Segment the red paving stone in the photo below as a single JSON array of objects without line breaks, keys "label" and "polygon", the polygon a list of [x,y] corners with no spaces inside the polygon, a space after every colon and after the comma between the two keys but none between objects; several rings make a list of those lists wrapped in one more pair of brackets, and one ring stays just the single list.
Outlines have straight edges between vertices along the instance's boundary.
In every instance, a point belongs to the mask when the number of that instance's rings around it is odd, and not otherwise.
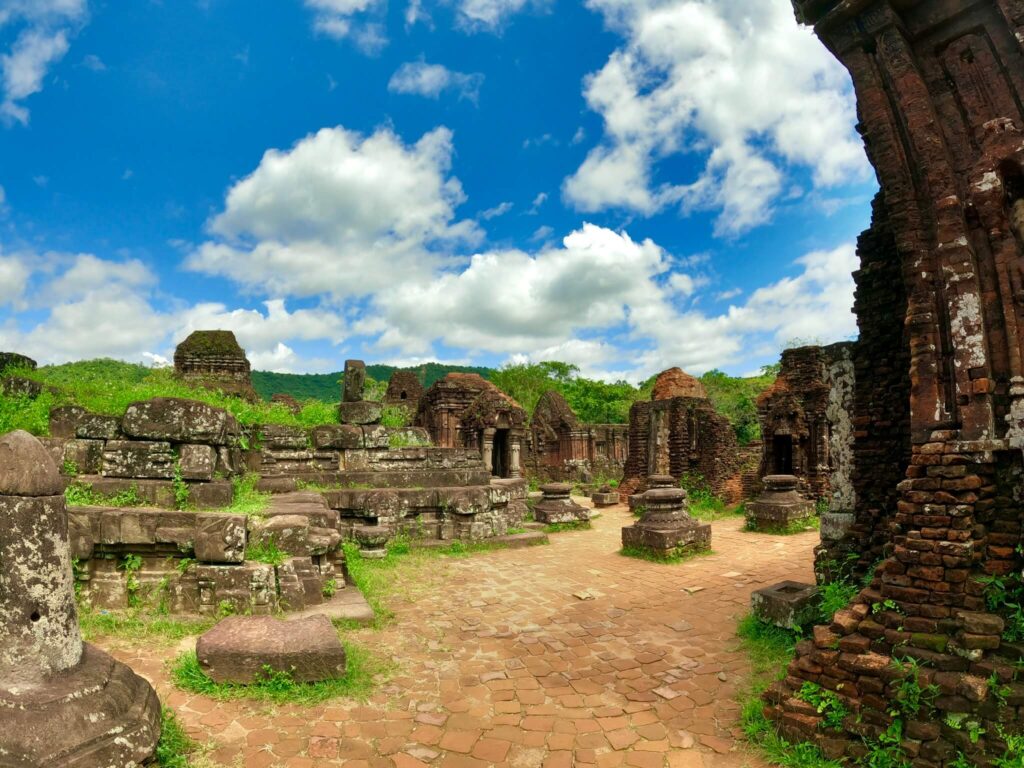
[{"label": "red paving stone", "polygon": [[[414,597],[398,595],[389,603],[396,617],[385,630],[354,630],[352,639],[399,666],[367,703],[339,700],[309,708],[211,700],[177,691],[167,679],[166,660],[175,650],[114,644],[112,651],[152,682],[192,736],[209,747],[207,764],[234,768],[350,766],[405,768],[424,766],[537,768],[565,766],[636,766],[640,768],[757,768],[764,765],[736,741],[739,708],[735,698],[749,668],[735,638],[736,621],[747,612],[752,590],[786,579],[812,580],[812,554],[816,533],[779,537],[742,532],[738,517],[713,524],[713,554],[676,565],[663,565],[619,556],[620,529],[633,520],[624,507],[613,507],[594,523],[594,530],[553,535],[550,546],[483,553],[464,558],[430,560],[431,576]],[[585,589],[596,597],[588,601],[573,597]]]}]

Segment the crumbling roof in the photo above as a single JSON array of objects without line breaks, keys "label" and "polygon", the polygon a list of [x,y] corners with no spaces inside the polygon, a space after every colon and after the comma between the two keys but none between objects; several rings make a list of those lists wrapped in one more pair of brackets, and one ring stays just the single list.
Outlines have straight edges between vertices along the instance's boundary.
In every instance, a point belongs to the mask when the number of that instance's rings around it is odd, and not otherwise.
[{"label": "crumbling roof", "polygon": [[673,367],[658,375],[653,389],[652,400],[665,400],[680,397],[707,399],[707,393],[702,383],[697,379],[677,367]]}]

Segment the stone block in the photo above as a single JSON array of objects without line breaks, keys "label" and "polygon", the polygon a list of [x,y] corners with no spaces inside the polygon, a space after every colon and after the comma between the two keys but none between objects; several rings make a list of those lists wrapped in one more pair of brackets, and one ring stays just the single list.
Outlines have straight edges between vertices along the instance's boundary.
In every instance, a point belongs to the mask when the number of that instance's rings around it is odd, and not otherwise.
[{"label": "stone block", "polygon": [[344,370],[342,403],[349,403],[359,402],[363,400],[366,379],[367,377],[365,363],[359,360],[346,360]]},{"label": "stone block", "polygon": [[751,596],[751,604],[754,615],[761,620],[782,628],[795,629],[815,623],[818,616],[818,607],[820,603],[820,596],[816,586],[792,581],[785,581],[778,584],[753,592]]},{"label": "stone block", "polygon": [[261,429],[264,448],[279,450],[306,450],[309,446],[310,441],[305,428],[275,424],[266,424]]},{"label": "stone block", "polygon": [[829,512],[821,515],[820,520],[820,532],[822,541],[838,541],[844,538],[856,520],[854,513],[845,513]]},{"label": "stone block", "polygon": [[309,542],[310,529],[309,518],[303,515],[293,514],[277,515],[253,524],[252,537],[255,543],[261,543],[271,541],[282,551],[294,555],[308,555],[312,554]]},{"label": "stone block", "polygon": [[753,530],[770,532],[774,530],[783,529],[791,524],[814,517],[816,511],[814,503],[803,498],[797,491],[798,479],[790,475],[770,475],[763,478],[764,491],[757,499],[747,504],[745,509],[748,527]]},{"label": "stone block", "polygon": [[277,672],[285,672],[298,682],[314,682],[343,677],[346,670],[345,650],[331,621],[325,616],[317,615],[308,618],[285,621],[269,617],[228,617],[198,639],[196,649],[200,666],[214,681],[247,684],[255,683],[263,675],[265,666]]},{"label": "stone block", "polygon": [[168,442],[116,440],[108,440],[103,451],[101,473],[103,477],[150,479],[171,479],[174,474],[174,466],[175,458]]},{"label": "stone block", "polygon": [[339,404],[339,419],[342,424],[363,425],[377,424],[381,420],[382,406],[380,402],[362,401],[356,402],[343,402]]},{"label": "stone block", "polygon": [[64,442],[62,462],[70,463],[79,474],[100,474],[102,469],[104,441],[88,439],[73,439]]},{"label": "stone block", "polygon": [[70,405],[54,407],[50,410],[49,421],[50,434],[52,437],[69,438],[75,438],[79,422],[89,413],[86,409],[79,406]]},{"label": "stone block", "polygon": [[194,546],[196,560],[203,563],[243,563],[247,537],[247,518],[243,515],[220,513],[196,513],[196,532]]},{"label": "stone block", "polygon": [[245,563],[228,565],[196,564],[190,570],[195,575],[199,597],[199,612],[208,615],[215,615],[225,607],[239,613],[268,614],[274,609],[276,598],[276,582],[274,566],[262,563]]},{"label": "stone block", "polygon": [[75,437],[86,439],[111,440],[117,439],[120,435],[120,423],[117,417],[94,414],[86,414],[78,421],[75,431]]},{"label": "stone block", "polygon": [[42,384],[34,380],[19,376],[5,376],[0,383],[0,390],[5,395],[9,397],[22,397],[32,399],[39,397],[42,393],[44,388]]},{"label": "stone block", "polygon": [[228,411],[197,401],[178,398],[152,398],[152,399],[129,404],[121,421],[121,427],[127,435],[138,439],[184,443],[198,443],[214,445],[224,445],[232,442],[240,435],[240,428],[236,419]]},{"label": "stone block", "polygon": [[199,509],[215,509],[228,506],[233,502],[233,487],[231,481],[213,481],[210,482],[189,483],[189,503]]},{"label": "stone block", "polygon": [[342,424],[340,425],[325,425],[314,428],[311,435],[313,447],[318,450],[355,450],[362,449],[364,445],[363,431],[359,426]]},{"label": "stone block", "polygon": [[35,360],[22,354],[10,352],[0,352],[0,373],[9,368],[25,368],[33,370],[37,368],[37,364]]},{"label": "stone block", "polygon": [[179,465],[182,478],[186,480],[201,481],[209,481],[213,479],[217,461],[217,452],[212,446],[200,444],[185,444],[179,448]]},{"label": "stone block", "polygon": [[596,492],[591,495],[591,499],[595,506],[595,507],[602,508],[616,505],[621,503],[620,496],[617,492],[609,492],[605,493],[601,492]]}]

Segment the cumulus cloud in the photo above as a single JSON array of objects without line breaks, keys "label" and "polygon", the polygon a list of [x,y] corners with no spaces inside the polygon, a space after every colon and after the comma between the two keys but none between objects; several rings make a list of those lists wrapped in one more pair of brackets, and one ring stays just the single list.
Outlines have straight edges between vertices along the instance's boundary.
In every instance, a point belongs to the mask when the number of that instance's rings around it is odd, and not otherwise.
[{"label": "cumulus cloud", "polygon": [[499,31],[510,17],[527,9],[546,9],[550,4],[550,0],[457,0],[457,17],[459,26],[468,31]]},{"label": "cumulus cloud", "polygon": [[383,320],[380,345],[397,347],[407,354],[419,353],[436,338],[448,346],[477,350],[510,352],[560,344],[578,330],[609,328],[626,319],[627,306],[647,300],[654,276],[668,269],[666,254],[650,240],[636,243],[627,235],[588,224],[566,237],[560,247],[546,248],[533,255],[520,250],[492,251],[474,255],[468,267],[460,273],[441,274],[431,282],[404,282],[379,293],[375,299]]},{"label": "cumulus cloud", "polygon": [[45,77],[53,65],[64,57],[70,46],[69,39],[85,22],[87,11],[86,0],[6,0],[0,8],[0,27],[11,25],[21,28],[9,51],[0,55],[0,69],[2,73],[3,99],[0,103],[0,116],[6,124],[18,123],[27,125],[30,111],[21,102],[42,90]]},{"label": "cumulus cloud", "polygon": [[454,244],[478,243],[482,235],[475,222],[455,219],[455,210],[465,199],[460,182],[450,175],[453,135],[445,128],[435,129],[410,146],[385,127],[366,137],[338,126],[309,135],[288,151],[268,150],[256,171],[229,189],[224,210],[209,222],[211,238],[186,259],[189,269],[224,276],[269,295],[328,296],[338,299],[369,294],[382,289],[399,278],[428,281],[434,270],[448,263],[445,250]]},{"label": "cumulus cloud", "polygon": [[381,0],[304,0],[305,6],[313,12],[313,25],[316,32],[337,40],[348,39],[354,42],[358,48],[369,55],[377,54],[387,45],[388,41],[382,24],[366,18],[386,7],[386,3]]},{"label": "cumulus cloud", "polygon": [[[787,174],[797,167],[809,168],[816,186],[825,187],[867,179],[868,168],[861,144],[853,128],[856,121],[854,99],[848,75],[807,29],[797,26],[789,0],[587,0],[587,7],[603,14],[607,24],[626,39],[622,47],[612,53],[604,67],[586,78],[584,94],[589,106],[604,119],[604,136],[575,173],[564,182],[564,197],[583,212],[619,208],[650,216],[672,205],[687,211],[705,209],[719,211],[716,228],[719,235],[736,235],[768,221],[776,201],[785,194]],[[658,165],[668,157],[694,152],[705,155],[704,170],[695,178],[679,183],[659,180]]]},{"label": "cumulus cloud", "polygon": [[22,318],[28,328],[23,333],[13,322],[0,329],[3,344],[49,364],[104,356],[159,365],[167,363],[175,345],[195,329],[226,328],[235,332],[255,367],[277,370],[311,370],[319,361],[301,358],[288,344],[293,342],[322,341],[335,346],[345,338],[347,324],[339,314],[323,308],[288,309],[283,298],[263,302],[263,310],[229,308],[221,303],[190,304],[163,296],[157,291],[157,276],[140,260],[107,260],[91,254],[25,253],[0,257],[0,307],[10,305],[17,311],[42,308],[26,299],[29,288],[46,300],[45,315]]},{"label": "cumulus cloud", "polygon": [[29,267],[24,260],[16,256],[0,256],[0,307],[19,304],[24,294],[31,271]]},{"label": "cumulus cloud", "polygon": [[420,61],[403,63],[392,76],[388,84],[388,90],[395,93],[419,95],[437,100],[443,92],[451,90],[458,94],[460,99],[466,99],[476,103],[479,97],[479,92],[485,77],[480,73],[468,74],[451,70],[442,65]]}]

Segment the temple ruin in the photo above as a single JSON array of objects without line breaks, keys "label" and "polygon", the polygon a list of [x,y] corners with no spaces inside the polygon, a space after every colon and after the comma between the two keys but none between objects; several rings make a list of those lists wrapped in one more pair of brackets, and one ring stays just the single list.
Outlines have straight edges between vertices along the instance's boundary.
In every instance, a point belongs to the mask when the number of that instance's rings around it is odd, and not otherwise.
[{"label": "temple ruin", "polygon": [[677,483],[684,482],[702,486],[732,505],[742,501],[750,484],[743,477],[755,475],[760,448],[741,449],[729,420],[717,412],[709,400],[701,382],[676,367],[663,372],[657,377],[651,401],[637,401],[631,408],[628,438],[628,452],[621,491],[627,495],[645,491],[649,476],[671,476]]},{"label": "temple ruin", "polygon": [[[1024,251],[1024,56],[1024,4],[1016,0],[945,3],[916,0],[866,3],[802,0],[796,10],[852,74],[866,147],[881,184],[870,229],[860,239],[855,306],[861,337],[853,353],[855,374],[853,470],[854,509],[850,530],[833,541],[833,552],[852,552],[863,567],[881,558],[870,585],[828,625],[815,628],[813,642],[802,643],[785,679],[767,694],[768,712],[792,739],[814,741],[830,756],[862,757],[869,750],[863,739],[895,738],[916,767],[951,766],[961,752],[970,763],[985,764],[1006,751],[1003,724],[1020,720],[1020,686],[1013,671],[1021,653],[1003,603],[1021,592],[1021,487],[1024,426],[1024,361],[1020,266]],[[841,729],[830,729],[794,695],[807,681],[833,690],[850,712]],[[901,709],[897,686],[911,673],[921,686],[935,685],[938,693],[912,712]],[[1006,593],[997,598],[985,580],[997,576]],[[1006,686],[1014,699],[998,699],[998,686]]]},{"label": "temple ruin", "polygon": [[239,344],[233,332],[225,330],[202,330],[193,332],[177,346],[174,355],[174,366],[176,375],[186,382],[255,401],[259,398],[251,384],[251,367],[244,351]]},{"label": "temple ruin", "polygon": [[622,476],[628,451],[628,426],[623,424],[582,424],[563,396],[555,390],[549,390],[540,397],[531,419],[526,454],[526,469],[529,476],[548,481],[589,481],[593,476],[617,480]]},{"label": "temple ruin", "polygon": [[844,342],[824,347],[812,346],[786,350],[782,352],[780,373],[771,387],[758,398],[757,405],[763,443],[763,450],[760,473],[762,477],[773,475],[792,475],[798,479],[800,491],[811,500],[823,499],[831,502],[834,492],[836,509],[853,510],[850,470],[852,465],[854,376],[853,343]]},{"label": "temple ruin", "polygon": [[450,373],[426,391],[421,399],[416,423],[427,430],[434,445],[441,447],[474,449],[479,452],[492,475],[499,478],[518,478],[522,476],[522,457],[527,419],[526,411],[513,399],[477,374]]},{"label": "temple ruin", "polygon": [[384,403],[388,405],[406,408],[414,417],[417,411],[420,399],[424,392],[424,388],[417,375],[411,371],[398,370],[394,372],[389,382],[384,398]]}]

